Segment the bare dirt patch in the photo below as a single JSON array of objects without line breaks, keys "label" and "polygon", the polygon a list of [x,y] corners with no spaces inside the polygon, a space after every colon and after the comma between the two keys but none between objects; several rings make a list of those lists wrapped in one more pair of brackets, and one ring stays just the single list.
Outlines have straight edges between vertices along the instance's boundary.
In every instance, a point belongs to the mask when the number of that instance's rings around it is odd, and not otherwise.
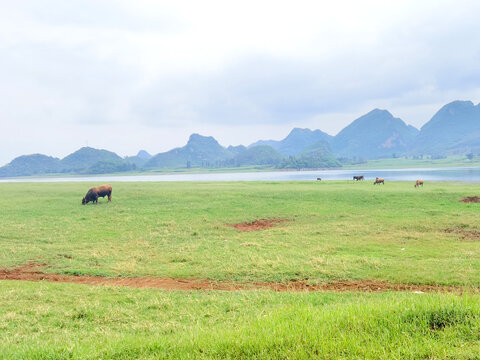
[{"label": "bare dirt patch", "polygon": [[264,229],[271,228],[280,223],[282,223],[290,221],[290,219],[258,219],[253,221],[227,225],[235,228],[241,231],[258,231]]},{"label": "bare dirt patch", "polygon": [[480,201],[480,197],[478,196],[469,196],[471,197],[466,197],[460,200],[461,202],[468,203],[479,203]]},{"label": "bare dirt patch", "polygon": [[458,234],[463,241],[477,242],[480,241],[480,230],[471,229],[455,228],[449,228],[444,230],[444,232]]},{"label": "bare dirt patch", "polygon": [[321,284],[310,284],[306,281],[270,282],[260,282],[238,283],[226,281],[215,281],[204,279],[183,279],[144,277],[128,278],[111,278],[96,276],[81,276],[47,273],[40,271],[44,264],[31,264],[26,265],[11,269],[0,269],[0,280],[42,281],[62,283],[71,283],[98,286],[123,286],[137,288],[148,288],[168,290],[222,290],[226,291],[247,290],[270,290],[278,292],[311,292],[315,291],[334,292],[362,292],[373,293],[391,291],[403,291],[420,293],[427,292],[462,292],[466,290],[480,292],[480,288],[465,288],[458,286],[424,285],[408,284],[393,284],[375,280],[355,281],[345,281]]}]

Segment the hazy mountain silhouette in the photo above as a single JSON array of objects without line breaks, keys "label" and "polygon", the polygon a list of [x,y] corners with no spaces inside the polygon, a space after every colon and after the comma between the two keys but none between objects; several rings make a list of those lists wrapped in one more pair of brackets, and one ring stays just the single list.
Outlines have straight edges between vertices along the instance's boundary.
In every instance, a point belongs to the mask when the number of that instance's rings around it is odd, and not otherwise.
[{"label": "hazy mountain silhouette", "polygon": [[187,144],[183,147],[174,149],[164,153],[160,153],[152,157],[145,165],[146,168],[180,167],[195,166],[207,166],[233,159],[234,154],[222,146],[212,137],[208,137],[197,134],[192,134],[189,139]]},{"label": "hazy mountain silhouette", "polygon": [[148,153],[148,152],[144,150],[141,150],[137,153],[136,157],[143,159],[149,159],[153,156],[152,155]]},{"label": "hazy mountain silhouette", "polygon": [[82,147],[82,148],[62,159],[60,163],[63,170],[68,171],[76,172],[87,169],[92,166],[99,162],[122,162],[122,158],[113,152],[101,149],[96,149],[89,147]]},{"label": "hazy mountain silhouette", "polygon": [[227,150],[231,152],[233,155],[237,155],[247,150],[247,149],[248,148],[243,145],[240,145],[236,146],[228,146]]},{"label": "hazy mountain silhouette", "polygon": [[61,172],[60,159],[40,154],[33,154],[31,155],[25,155],[17,157],[8,164],[0,168],[0,177],[7,177],[24,176],[51,173],[56,173]]},{"label": "hazy mountain silhouette", "polygon": [[141,150],[134,156],[128,156],[123,159],[127,162],[129,162],[135,164],[136,166],[140,168],[144,166],[152,156],[152,155],[145,151],[146,150]]},{"label": "hazy mountain silhouette", "polygon": [[394,117],[386,110],[376,109],[358,118],[333,137],[319,130],[294,128],[283,140],[261,140],[251,144],[247,149],[244,145],[223,147],[212,137],[192,134],[185,146],[152,156],[144,150],[140,150],[137,155],[123,158],[113,152],[86,147],[79,149],[62,160],[41,154],[19,156],[0,169],[0,176],[22,176],[55,173],[103,173],[127,171],[135,169],[202,167],[219,167],[249,165],[275,165],[281,168],[299,168],[340,166],[337,158],[353,159],[358,158],[368,159],[385,158],[406,154],[447,155],[453,154],[480,153],[480,105],[475,105],[470,101],[455,101],[444,106],[419,130]]},{"label": "hazy mountain silhouette", "polygon": [[423,126],[412,147],[409,153],[416,154],[442,155],[459,154],[465,154],[471,152],[480,153],[480,104],[475,106],[471,101],[454,101],[444,106]]},{"label": "hazy mountain silhouette", "polygon": [[368,159],[383,158],[388,158],[394,155],[400,155],[405,153],[413,142],[418,131],[411,126],[407,126],[401,119],[393,117],[391,113],[386,110],[375,109],[355,120],[334,137],[332,144],[334,153],[338,156],[351,158],[356,157]]},{"label": "hazy mountain silhouette", "polygon": [[250,147],[261,145],[268,145],[279,151],[282,155],[289,156],[300,154],[304,149],[320,141],[324,141],[328,143],[334,138],[321,130],[313,131],[309,129],[294,128],[288,135],[287,137],[280,141],[270,140],[261,140],[254,143],[249,146]]}]

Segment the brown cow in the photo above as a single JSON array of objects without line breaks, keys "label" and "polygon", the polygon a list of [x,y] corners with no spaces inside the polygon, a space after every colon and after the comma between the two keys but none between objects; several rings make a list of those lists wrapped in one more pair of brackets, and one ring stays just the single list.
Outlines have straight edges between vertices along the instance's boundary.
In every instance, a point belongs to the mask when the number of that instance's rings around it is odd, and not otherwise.
[{"label": "brown cow", "polygon": [[384,179],[376,177],[376,179],[374,183],[373,184],[373,185],[380,184],[380,183],[384,184]]},{"label": "brown cow", "polygon": [[91,201],[94,203],[98,203],[98,198],[108,196],[108,201],[109,203],[112,199],[112,186],[110,185],[100,185],[102,186],[93,187],[89,189],[85,197],[83,197],[82,201],[82,205],[84,205]]},{"label": "brown cow", "polygon": [[358,181],[364,180],[364,176],[362,175],[358,175],[360,176],[353,176],[353,180]]},{"label": "brown cow", "polygon": [[420,179],[418,180],[417,180],[415,185],[413,186],[415,187],[417,187],[422,186],[423,188],[424,182],[424,181]]}]

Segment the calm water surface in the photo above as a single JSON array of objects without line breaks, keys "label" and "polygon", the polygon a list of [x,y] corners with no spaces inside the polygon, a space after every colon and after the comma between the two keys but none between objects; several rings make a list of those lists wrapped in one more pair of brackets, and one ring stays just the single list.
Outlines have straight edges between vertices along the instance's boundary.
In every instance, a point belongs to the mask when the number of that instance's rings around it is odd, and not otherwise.
[{"label": "calm water surface", "polygon": [[352,180],[353,175],[364,175],[367,181],[372,181],[376,177],[385,178],[386,181],[414,181],[418,179],[422,179],[426,181],[453,181],[480,182],[480,167],[456,167],[452,168],[422,168],[400,169],[350,170],[329,170],[307,171],[285,171],[263,172],[239,173],[222,173],[188,174],[143,175],[121,176],[121,175],[69,177],[46,177],[34,178],[36,177],[22,178],[0,179],[0,182],[115,182],[113,181],[126,182],[159,181],[304,181],[315,180],[319,177],[323,180]]}]

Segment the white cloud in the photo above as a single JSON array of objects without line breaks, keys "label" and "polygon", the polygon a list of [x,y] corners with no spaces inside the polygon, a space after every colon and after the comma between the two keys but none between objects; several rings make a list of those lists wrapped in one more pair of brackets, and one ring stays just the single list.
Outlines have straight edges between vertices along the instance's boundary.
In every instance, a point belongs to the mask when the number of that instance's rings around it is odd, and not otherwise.
[{"label": "white cloud", "polygon": [[[480,101],[480,48],[478,15],[480,3],[468,0],[458,1],[278,1],[96,1],[26,0],[17,2],[0,1],[0,163],[8,162],[14,156],[30,152],[41,152],[61,156],[85,144],[86,138],[95,140],[95,146],[112,149],[123,155],[131,154],[144,147],[154,153],[183,145],[191,132],[199,132],[218,136],[221,143],[248,143],[261,138],[283,137],[292,126],[319,128],[332,134],[374,107],[389,109],[393,114],[418,127],[428,120],[441,105],[457,99]],[[106,129],[117,136],[104,136]]]}]

